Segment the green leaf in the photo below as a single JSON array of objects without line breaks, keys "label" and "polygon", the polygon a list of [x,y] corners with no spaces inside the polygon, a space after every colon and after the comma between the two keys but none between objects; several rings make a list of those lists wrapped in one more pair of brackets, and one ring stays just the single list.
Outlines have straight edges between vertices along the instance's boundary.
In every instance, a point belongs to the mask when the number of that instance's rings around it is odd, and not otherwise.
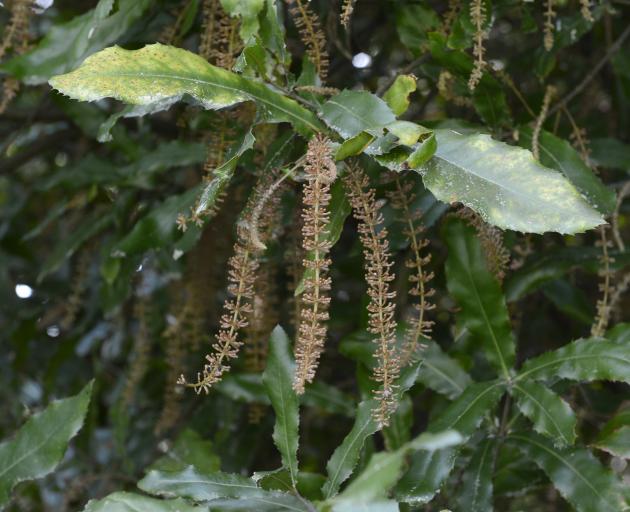
[{"label": "green leaf", "polygon": [[294,493],[296,488],[300,494],[308,499],[317,500],[321,500],[321,488],[325,480],[325,476],[317,473],[301,472],[298,473],[297,484],[294,488],[290,473],[285,469],[282,468],[274,471],[260,472],[254,473],[253,478],[258,484],[262,488],[266,490],[276,490],[290,493]]},{"label": "green leaf", "polygon": [[335,154],[335,159],[338,161],[343,160],[349,157],[357,155],[361,153],[377,138],[367,132],[362,132],[357,135],[344,141],[337,150]]},{"label": "green leaf", "polygon": [[209,473],[201,473],[191,466],[181,471],[167,471],[151,470],[137,483],[140,489],[150,494],[165,497],[179,497],[191,499],[197,501],[206,501],[221,498],[231,498],[261,496],[267,491],[260,489],[252,479],[239,475],[219,472]]},{"label": "green leaf", "polygon": [[384,127],[397,119],[385,101],[366,91],[355,91],[345,90],[330,99],[322,106],[320,115],[327,125],[338,133],[345,139],[352,138],[364,131],[368,131],[374,135],[380,135]]},{"label": "green leaf", "polygon": [[432,135],[433,131],[413,122],[397,120],[386,126],[387,130],[398,138],[403,145],[412,146],[423,136],[427,137]]},{"label": "green leaf", "polygon": [[332,505],[331,512],[399,512],[399,506],[396,501],[386,500],[388,501],[383,501],[367,503],[358,503],[354,501],[335,501]]},{"label": "green leaf", "polygon": [[394,452],[387,452],[377,453],[372,456],[367,466],[348,486],[336,499],[342,501],[351,501],[355,503],[367,503],[386,498],[389,491],[396,483],[402,471],[405,457],[405,450],[398,450]]},{"label": "green leaf", "polygon": [[261,496],[233,499],[224,499],[214,500],[208,505],[211,505],[211,512],[228,512],[226,511],[239,512],[281,512],[285,511],[294,512],[313,512],[314,505],[301,498],[283,493],[275,492],[269,492]]},{"label": "green leaf", "polygon": [[112,0],[101,0],[96,8],[65,23],[46,28],[46,35],[33,50],[12,59],[0,67],[28,84],[43,84],[52,76],[67,72],[81,63],[85,58],[118,40],[136,21],[140,20],[152,3],[152,0],[119,0],[117,11],[107,17],[112,5]]},{"label": "green leaf", "polygon": [[77,395],[60,400],[54,401],[43,411],[33,415],[17,432],[11,440],[6,440],[0,444],[0,510],[9,502],[9,494],[15,485],[22,481],[40,478],[52,472],[62,459],[69,443],[82,426],[90,400],[93,384],[92,380]]},{"label": "green leaf", "polygon": [[[333,247],[337,242],[341,235],[344,224],[351,211],[351,207],[346,197],[343,185],[340,179],[336,181],[331,188],[331,198],[329,207],[330,215],[330,220],[326,230],[322,236],[322,240],[328,241]],[[306,269],[294,293],[297,296],[303,293],[306,280],[313,275],[314,270],[310,269]],[[309,252],[306,259],[314,259],[314,254]]]},{"label": "green leaf", "polygon": [[137,50],[125,50],[115,45],[87,58],[80,67],[70,73],[52,78],[49,83],[56,89],[72,98],[83,101],[94,101],[110,97],[135,105],[143,105],[155,111],[164,109],[187,95],[207,109],[219,109],[247,101],[254,101],[267,122],[290,122],[300,134],[307,135],[324,130],[316,116],[293,100],[274,91],[262,83],[251,80],[210,64],[200,56],[185,50],[156,43]]},{"label": "green leaf", "polygon": [[603,467],[599,461],[589,452],[582,448],[556,449],[551,442],[540,436],[528,433],[510,435],[509,437],[524,454],[529,457],[545,472],[561,495],[575,507],[578,512],[620,512],[624,509],[619,482],[611,472]]},{"label": "green leaf", "polygon": [[548,436],[556,446],[564,446],[574,444],[576,436],[576,418],[571,408],[563,399],[541,384],[531,381],[523,381],[514,384],[510,389],[520,411],[533,422],[535,431]]},{"label": "green leaf", "polygon": [[581,232],[604,223],[601,216],[583,199],[578,191],[558,172],[545,168],[534,160],[530,152],[492,139],[486,134],[465,135],[449,130],[436,130],[437,148],[435,155],[420,171],[425,185],[438,199],[451,203],[460,202],[476,211],[488,222],[501,228],[533,233],[552,231],[563,233]]},{"label": "green leaf", "polygon": [[204,474],[218,471],[220,468],[220,459],[216,454],[212,443],[208,440],[204,439],[194,430],[188,428],[180,434],[172,447],[165,455],[161,457],[152,464],[149,469],[165,472],[181,471],[185,469],[189,466],[193,466],[198,471]]},{"label": "green leaf", "polygon": [[82,512],[207,512],[207,506],[202,506],[192,505],[181,499],[169,500],[161,500],[134,493],[126,492],[116,492],[98,500],[90,500]]},{"label": "green leaf", "polygon": [[515,342],[505,301],[498,280],[489,272],[475,229],[459,219],[451,218],[444,223],[444,233],[449,252],[446,264],[446,273],[448,290],[461,308],[457,318],[463,328],[468,329],[474,338],[484,349],[489,360],[505,379],[509,379],[515,359]]},{"label": "green leaf", "polygon": [[437,150],[437,143],[435,135],[431,134],[429,137],[419,143],[406,161],[407,165],[412,169],[420,169],[434,156]]},{"label": "green leaf", "polygon": [[472,382],[470,377],[462,368],[459,363],[444,353],[438,344],[433,341],[425,341],[426,347],[422,353],[422,363],[419,373],[418,380],[427,387],[451,399],[458,397]]},{"label": "green leaf", "polygon": [[273,435],[273,440],[281,454],[283,466],[289,470],[294,486],[297,480],[298,468],[297,451],[298,447],[299,403],[298,398],[292,386],[295,367],[288,337],[285,332],[280,326],[276,326],[271,335],[267,366],[263,374],[263,381],[276,415],[276,420]]},{"label": "green leaf", "polygon": [[[395,488],[395,493],[399,500],[415,504],[423,504],[431,500],[444,480],[448,477],[453,468],[458,452],[457,448],[450,447],[429,452],[418,451],[412,456],[410,466]],[[441,432],[451,430],[455,430],[465,437],[472,435],[478,427],[484,417],[499,401],[505,390],[504,384],[498,381],[473,384],[440,415],[429,423],[428,432]]]},{"label": "green leaf", "polygon": [[250,38],[258,33],[259,27],[258,15],[264,6],[266,0],[221,0],[221,5],[230,16],[240,16],[242,20],[239,29],[239,33],[243,41],[247,42]]},{"label": "green leaf", "polygon": [[601,450],[603,450],[613,455],[621,458],[630,459],[630,424],[623,426],[606,436],[598,439],[593,446]]},{"label": "green leaf", "polygon": [[[598,211],[604,214],[609,214],[615,209],[616,199],[614,191],[606,186],[599,178],[584,162],[576,150],[565,140],[561,139],[542,129],[539,138],[540,161],[543,165],[561,172],[587,199]],[[531,148],[532,136],[532,129],[522,125],[519,129],[519,144],[524,147]]]},{"label": "green leaf", "polygon": [[630,346],[613,342],[598,338],[575,341],[554,351],[547,352],[536,358],[526,361],[515,380],[520,381],[524,379],[566,379],[589,382],[599,380],[619,381],[630,383]]},{"label": "green leaf", "polygon": [[383,96],[383,98],[396,116],[399,116],[408,110],[410,102],[409,99],[410,94],[416,90],[416,78],[412,75],[399,75]]},{"label": "green leaf", "polygon": [[493,484],[492,479],[494,467],[495,440],[491,439],[486,439],[477,446],[473,456],[463,475],[463,485],[459,499],[461,510],[465,510],[469,512],[484,512],[493,510]]}]

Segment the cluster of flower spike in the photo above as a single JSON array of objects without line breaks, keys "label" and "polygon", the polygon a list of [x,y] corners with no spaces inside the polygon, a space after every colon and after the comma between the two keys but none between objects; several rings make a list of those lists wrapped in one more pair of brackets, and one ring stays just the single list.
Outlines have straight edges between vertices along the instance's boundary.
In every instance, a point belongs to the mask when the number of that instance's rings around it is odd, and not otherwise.
[{"label": "cluster of flower spike", "polygon": [[340,19],[342,25],[348,29],[356,1],[357,0],[344,0],[341,12]]},{"label": "cluster of flower spike", "polygon": [[430,254],[424,255],[423,251],[429,243],[428,239],[423,238],[424,227],[421,221],[421,211],[412,211],[412,204],[416,196],[413,192],[413,182],[402,182],[398,175],[394,175],[395,189],[389,192],[388,196],[394,209],[398,211],[401,221],[405,224],[404,233],[410,244],[411,257],[406,260],[405,264],[411,271],[408,279],[412,285],[409,294],[416,298],[417,302],[413,305],[414,313],[409,319],[409,327],[406,333],[402,359],[404,363],[411,361],[422,347],[421,338],[430,336],[432,330],[433,322],[427,319],[427,313],[436,307],[429,301],[436,291],[429,286],[434,274],[427,271],[426,267],[432,259]]},{"label": "cluster of flower spike", "polygon": [[329,59],[326,47],[326,39],[317,16],[310,8],[305,0],[286,0],[295,24],[299,31],[302,41],[306,47],[306,53],[314,65],[319,76],[323,81],[327,76]]},{"label": "cluster of flower spike", "polygon": [[475,28],[473,51],[474,61],[474,66],[470,76],[468,85],[470,90],[473,91],[481,80],[486,63],[484,58],[485,52],[484,41],[487,37],[487,33],[484,27],[486,20],[486,8],[483,0],[472,0],[470,7],[470,16]]},{"label": "cluster of flower spike", "polygon": [[302,246],[306,255],[302,263],[307,274],[304,291],[301,299],[302,305],[295,349],[296,365],[294,388],[298,394],[303,393],[305,385],[313,380],[324,345],[327,332],[328,308],[330,300],[329,294],[331,281],[327,274],[331,262],[327,255],[331,246],[327,236],[330,213],[328,207],[331,198],[330,188],[337,176],[335,163],[332,157],[329,141],[321,135],[317,135],[309,142],[304,169],[307,183],[303,192],[303,209]]},{"label": "cluster of flower spike", "polygon": [[[254,285],[259,262],[260,251],[252,246],[249,228],[249,221],[252,211],[271,184],[269,179],[273,179],[273,172],[261,177],[250,197],[245,208],[244,214],[237,226],[237,241],[234,246],[234,252],[228,263],[228,296],[223,305],[223,313],[220,319],[220,328],[215,337],[215,341],[212,346],[212,352],[206,356],[206,362],[202,371],[198,373],[196,382],[188,383],[184,376],[180,375],[178,383],[194,389],[198,394],[202,391],[208,392],[213,385],[220,381],[224,373],[230,370],[230,361],[236,358],[243,343],[240,335],[242,331],[248,324],[248,318],[252,311],[252,301],[254,297]],[[265,231],[263,225],[260,230]]]},{"label": "cluster of flower spike", "polygon": [[396,293],[390,288],[395,275],[391,272],[392,263],[386,229],[381,227],[383,220],[379,205],[375,197],[375,190],[370,187],[368,178],[359,167],[350,166],[344,180],[354,215],[358,222],[358,230],[360,239],[364,248],[365,266],[365,273],[370,301],[368,305],[369,321],[368,331],[373,334],[377,347],[374,355],[376,362],[373,379],[381,385],[374,395],[379,405],[373,411],[374,420],[381,426],[387,426],[391,415],[395,410],[397,404],[396,381],[400,372],[401,360],[396,343],[395,299]]}]

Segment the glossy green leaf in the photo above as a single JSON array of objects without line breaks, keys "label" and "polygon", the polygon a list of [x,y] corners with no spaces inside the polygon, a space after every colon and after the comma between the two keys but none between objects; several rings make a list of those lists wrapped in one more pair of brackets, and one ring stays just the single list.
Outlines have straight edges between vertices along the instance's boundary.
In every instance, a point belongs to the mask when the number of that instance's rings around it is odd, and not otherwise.
[{"label": "glossy green leaf", "polygon": [[623,458],[630,459],[630,407],[626,407],[616,413],[614,417],[605,424],[593,445],[598,448],[619,457]]},{"label": "glossy green leaf", "polygon": [[468,329],[479,345],[483,346],[489,360],[505,379],[509,379],[511,369],[515,360],[515,342],[505,301],[498,281],[488,270],[483,252],[474,228],[459,219],[451,218],[444,223],[444,233],[449,252],[446,267],[447,284],[449,291],[461,308],[458,318],[462,328]]},{"label": "glossy green leaf", "polygon": [[281,454],[283,466],[289,470],[294,486],[297,480],[298,468],[297,452],[298,446],[299,404],[298,398],[292,386],[295,367],[289,340],[285,332],[280,326],[276,326],[271,335],[267,366],[263,374],[263,381],[276,416],[276,420],[273,435],[273,440]]},{"label": "glossy green leaf", "polygon": [[346,90],[328,100],[322,107],[320,115],[327,125],[338,133],[345,139],[352,138],[364,131],[368,131],[375,135],[381,135],[384,126],[393,123],[396,119],[392,111],[385,101],[366,91],[354,91]]},{"label": "glossy green leaf", "polygon": [[[548,167],[562,172],[565,176],[587,199],[597,210],[604,214],[609,214],[615,209],[616,199],[614,191],[603,184],[599,177],[586,165],[577,151],[565,140],[561,139],[542,129],[539,138],[540,163]],[[519,130],[519,144],[527,149],[531,148],[532,129],[523,125]]]},{"label": "glossy green leaf", "polygon": [[367,466],[346,488],[335,500],[350,501],[356,503],[367,503],[386,498],[390,490],[396,483],[402,471],[405,458],[405,450],[399,450],[392,452],[383,452],[374,454],[371,458]]},{"label": "glossy green leaf", "polygon": [[426,187],[440,200],[451,203],[460,202],[476,211],[488,222],[501,228],[534,233],[553,231],[561,233],[572,233],[585,231],[603,223],[602,217],[583,199],[578,191],[560,173],[546,168],[536,162],[529,151],[494,140],[485,134],[465,135],[449,130],[436,130],[437,148],[435,155],[420,172]]},{"label": "glossy green leaf", "polygon": [[344,141],[337,150],[335,154],[335,159],[338,161],[343,160],[349,157],[357,155],[361,153],[375,140],[375,136],[366,132],[362,132],[357,135]]},{"label": "glossy green leaf", "polygon": [[213,445],[211,441],[204,439],[194,430],[188,428],[179,435],[172,447],[165,455],[161,457],[152,464],[149,469],[165,472],[170,472],[181,471],[185,469],[189,466],[193,466],[198,471],[203,474],[220,471],[220,459],[216,454]]},{"label": "glossy green leaf", "polygon": [[130,492],[116,492],[98,500],[90,500],[82,512],[208,512],[207,506],[197,505],[192,505],[181,499],[169,500],[162,500]]},{"label": "glossy green leaf", "polygon": [[43,411],[33,415],[17,432],[11,439],[5,441],[0,444],[0,510],[9,502],[9,494],[15,485],[22,481],[40,478],[52,472],[62,459],[70,441],[82,427],[90,400],[93,385],[91,381],[81,392],[74,396],[60,400],[54,401]]},{"label": "glossy green leaf", "polygon": [[366,503],[363,502],[359,503],[351,500],[346,501],[334,501],[330,510],[332,512],[399,512],[399,506],[397,502],[391,500]]},{"label": "glossy green leaf", "polygon": [[[435,495],[440,486],[453,469],[458,452],[457,448],[450,447],[430,452],[417,452],[412,456],[409,468],[400,480],[395,489],[395,493],[399,500],[417,505],[429,502]],[[504,384],[499,381],[473,384],[441,414],[429,423],[428,432],[436,432],[455,430],[465,437],[472,435],[478,427],[484,417],[499,401],[505,390]]]},{"label": "glossy green leaf", "polygon": [[521,413],[532,421],[535,431],[549,437],[556,446],[564,446],[573,444],[576,438],[576,418],[571,408],[562,398],[546,387],[537,382],[524,380],[513,385],[510,389],[512,396],[516,399],[516,403]]},{"label": "glossy green leaf", "polygon": [[414,147],[414,151],[410,155],[406,162],[410,169],[420,169],[434,156],[437,150],[437,143],[435,135],[431,134],[429,137],[422,141]]},{"label": "glossy green leaf", "polygon": [[226,499],[212,500],[211,505],[210,512],[250,512],[254,511],[259,512],[313,512],[315,506],[302,498],[296,496],[278,492],[268,492],[261,496],[232,499]]},{"label": "glossy green leaf", "polygon": [[456,361],[443,352],[439,345],[433,341],[425,341],[426,347],[422,352],[422,363],[417,380],[427,387],[451,399],[458,397],[472,382],[471,378]]},{"label": "glossy green leaf", "polygon": [[556,449],[552,443],[541,436],[529,433],[510,435],[508,439],[514,442],[524,455],[530,458],[544,471],[563,497],[573,505],[578,512],[620,512],[624,509],[620,483],[610,471],[602,466],[600,462],[589,452],[582,448]]},{"label": "glossy green leaf", "polygon": [[[329,208],[330,212],[330,219],[328,227],[322,236],[322,238],[330,243],[331,247],[335,245],[341,236],[344,224],[351,211],[351,207],[346,197],[343,185],[341,180],[337,180],[331,187],[331,198]],[[295,296],[299,295],[303,293],[306,280],[312,275],[313,271],[312,269],[305,270],[299,283],[294,292]],[[306,258],[312,259],[314,255],[309,253]]]},{"label": "glossy green leaf", "polygon": [[418,124],[411,122],[398,120],[386,126],[387,130],[398,138],[401,143],[408,146],[413,146],[423,135],[426,138],[433,133],[432,130],[426,128]]},{"label": "glossy green leaf", "polygon": [[383,98],[396,116],[399,116],[405,112],[409,107],[410,102],[409,97],[416,89],[416,78],[412,75],[399,75],[383,96]]},{"label": "glossy green leaf", "polygon": [[582,381],[593,381],[600,380],[619,381],[630,383],[630,346],[609,341],[602,339],[595,338],[575,341],[554,351],[547,352],[540,356],[526,361],[516,379],[520,381],[524,379],[554,379],[558,378]]},{"label": "glossy green leaf", "polygon": [[108,16],[113,0],[101,0],[95,8],[65,23],[47,28],[44,37],[31,51],[15,57],[4,64],[0,68],[30,84],[40,84],[46,82],[52,76],[67,72],[79,65],[85,58],[115,42],[137,21],[144,15],[151,4],[152,0],[120,0],[116,11]]},{"label": "glossy green leaf", "polygon": [[391,5],[395,9],[396,23],[396,29],[401,41],[414,56],[418,56],[422,53],[427,41],[427,33],[441,26],[442,21],[434,9],[425,4],[407,3],[397,2]]},{"label": "glossy green leaf", "polygon": [[293,100],[274,91],[262,83],[251,80],[210,64],[200,56],[185,50],[156,43],[137,50],[125,50],[116,46],[108,48],[90,57],[77,69],[67,74],[54,77],[50,80],[51,86],[72,98],[83,101],[95,101],[107,97],[111,97],[133,105],[142,105],[154,111],[165,109],[187,95],[207,109],[219,109],[247,101],[254,101],[268,122],[290,122],[300,134],[307,135],[322,130],[322,125],[314,115]]},{"label": "glossy green leaf", "polygon": [[492,439],[484,439],[477,447],[471,460],[463,474],[463,484],[460,496],[458,501],[462,510],[470,512],[484,512],[493,510],[493,484],[492,479],[494,467],[494,454],[496,447],[496,441]]},{"label": "glossy green leaf", "polygon": [[138,483],[138,487],[147,493],[168,498],[175,497],[187,498],[197,501],[207,501],[222,498],[261,496],[266,492],[259,488],[252,479],[244,476],[219,472],[211,473],[201,473],[191,466],[181,471],[167,471],[151,470]]}]

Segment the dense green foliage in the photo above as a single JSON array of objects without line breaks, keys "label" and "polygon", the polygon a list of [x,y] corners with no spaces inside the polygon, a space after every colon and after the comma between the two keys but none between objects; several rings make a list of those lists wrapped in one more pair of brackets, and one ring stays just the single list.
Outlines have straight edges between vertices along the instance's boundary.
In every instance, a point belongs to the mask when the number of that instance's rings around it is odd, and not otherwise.
[{"label": "dense green foliage", "polygon": [[0,400],[0,510],[105,512],[300,511],[306,512],[481,511],[618,512],[630,509],[630,324],[628,294],[630,272],[630,8],[625,0],[545,0],[539,3],[508,0],[101,0],[93,2],[8,0],[1,7],[0,81]]}]

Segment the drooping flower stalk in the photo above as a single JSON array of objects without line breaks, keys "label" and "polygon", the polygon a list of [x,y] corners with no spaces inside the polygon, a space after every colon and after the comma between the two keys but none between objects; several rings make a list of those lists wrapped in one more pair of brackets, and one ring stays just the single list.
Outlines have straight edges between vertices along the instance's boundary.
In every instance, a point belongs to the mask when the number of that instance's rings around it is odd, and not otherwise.
[{"label": "drooping flower stalk", "polygon": [[306,254],[302,264],[307,274],[304,291],[301,298],[300,324],[298,330],[295,352],[296,368],[293,386],[298,395],[304,392],[305,385],[313,380],[324,345],[327,332],[328,308],[330,300],[329,294],[331,281],[327,274],[331,262],[327,255],[332,245],[326,236],[330,217],[328,206],[331,198],[330,188],[336,177],[336,166],[333,160],[329,140],[320,135],[312,138],[309,144],[304,168],[307,182],[303,191],[303,209],[302,246]]},{"label": "drooping flower stalk", "polygon": [[427,284],[433,279],[433,273],[425,270],[431,259],[431,255],[422,253],[429,243],[428,239],[423,238],[424,227],[421,221],[422,215],[420,211],[412,211],[412,204],[416,196],[413,191],[413,184],[409,182],[404,182],[395,174],[394,179],[395,189],[388,194],[392,205],[398,212],[401,221],[405,226],[403,231],[410,244],[411,257],[406,260],[405,264],[411,271],[409,279],[412,286],[408,293],[416,298],[417,302],[413,305],[414,313],[409,319],[409,325],[405,337],[405,343],[402,353],[402,361],[405,365],[416,356],[422,347],[421,339],[430,336],[432,330],[433,322],[427,319],[427,313],[436,307],[429,301],[436,291]]},{"label": "drooping flower stalk", "polygon": [[327,76],[329,61],[328,53],[326,49],[326,38],[322,30],[319,19],[307,4],[307,0],[286,0],[295,24],[299,31],[301,39],[305,46],[307,55],[312,62],[320,78],[324,81]]},{"label": "drooping flower stalk", "polygon": [[344,179],[349,199],[352,206],[354,215],[358,222],[358,233],[364,249],[365,273],[370,301],[367,308],[369,314],[368,329],[374,336],[376,365],[373,372],[373,378],[382,386],[374,393],[379,405],[373,411],[374,418],[380,426],[387,426],[391,415],[397,407],[396,382],[400,372],[401,358],[396,345],[395,297],[396,293],[391,288],[391,284],[395,277],[391,271],[392,263],[386,229],[381,227],[383,217],[375,197],[375,190],[370,187],[368,178],[358,166],[350,166]]},{"label": "drooping flower stalk", "polygon": [[470,6],[470,16],[475,28],[473,50],[474,62],[474,66],[469,79],[468,85],[470,90],[473,91],[479,83],[483,75],[483,71],[486,65],[486,62],[484,57],[485,53],[484,41],[487,37],[487,33],[484,27],[486,20],[486,9],[484,0],[472,0]]}]

